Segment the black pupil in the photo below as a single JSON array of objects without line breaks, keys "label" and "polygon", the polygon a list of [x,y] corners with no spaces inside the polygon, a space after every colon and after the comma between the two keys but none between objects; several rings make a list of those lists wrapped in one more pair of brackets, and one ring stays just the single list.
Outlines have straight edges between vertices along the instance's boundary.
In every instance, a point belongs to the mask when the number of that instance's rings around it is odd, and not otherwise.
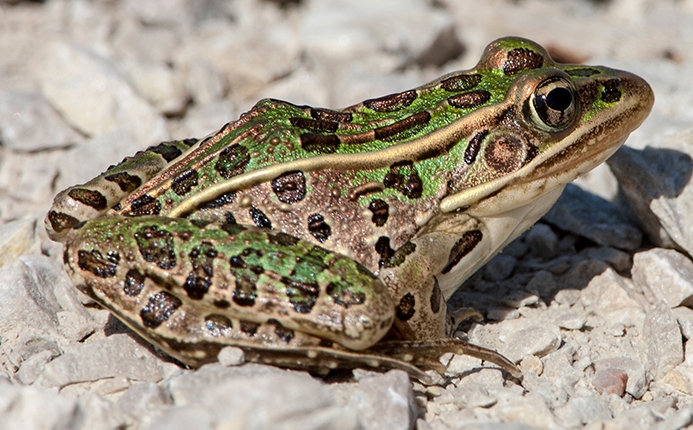
[{"label": "black pupil", "polygon": [[565,88],[553,88],[546,96],[546,103],[549,108],[558,111],[565,111],[571,105],[572,101],[572,92]]}]

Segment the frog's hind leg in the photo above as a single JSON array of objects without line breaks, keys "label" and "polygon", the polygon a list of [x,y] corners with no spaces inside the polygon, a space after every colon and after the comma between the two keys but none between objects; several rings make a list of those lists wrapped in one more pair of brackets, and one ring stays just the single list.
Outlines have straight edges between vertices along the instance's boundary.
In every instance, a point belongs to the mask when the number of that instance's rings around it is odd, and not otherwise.
[{"label": "frog's hind leg", "polygon": [[59,193],[54,199],[53,204],[45,220],[46,229],[52,240],[59,240],[65,237],[70,229],[80,222],[99,217],[103,215],[136,189],[160,172],[173,160],[182,154],[198,141],[197,139],[188,139],[184,140],[164,142],[126,158],[117,165],[109,167],[107,171],[84,184],[71,187]]}]

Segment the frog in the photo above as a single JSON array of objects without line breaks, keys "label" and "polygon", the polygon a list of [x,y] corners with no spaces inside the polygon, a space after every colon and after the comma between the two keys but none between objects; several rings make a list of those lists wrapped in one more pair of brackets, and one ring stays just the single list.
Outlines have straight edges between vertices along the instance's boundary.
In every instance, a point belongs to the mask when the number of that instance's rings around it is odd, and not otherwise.
[{"label": "frog", "polygon": [[50,238],[63,243],[63,262],[76,287],[154,346],[185,365],[194,367],[217,360],[223,347],[242,348],[246,361],[324,372],[342,368],[401,369],[424,381],[431,371],[445,373],[440,358],[444,353],[467,354],[495,364],[517,379],[522,375],[516,364],[495,351],[454,336],[460,314],[447,309],[447,302],[464,281],[545,214],[570,182],[604,162],[647,117],[655,99],[648,82],[631,73],[600,66],[556,63],[539,44],[519,37],[505,37],[488,44],[475,68],[445,75],[417,88],[368,100],[340,110],[298,105],[274,99],[262,99],[250,110],[205,138],[166,141],[129,157],[88,182],[68,188],[57,195],[44,223]]}]

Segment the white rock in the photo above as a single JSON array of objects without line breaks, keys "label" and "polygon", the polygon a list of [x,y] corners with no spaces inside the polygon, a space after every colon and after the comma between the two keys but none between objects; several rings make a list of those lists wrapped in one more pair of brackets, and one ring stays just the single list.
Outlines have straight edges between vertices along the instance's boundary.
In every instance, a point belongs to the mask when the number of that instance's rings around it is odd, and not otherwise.
[{"label": "white rock", "polygon": [[87,392],[79,397],[79,402],[83,416],[82,427],[97,430],[109,430],[119,428],[125,428],[133,424],[134,420],[119,409],[111,402],[107,400],[95,393]]},{"label": "white rock", "polygon": [[47,364],[43,372],[35,382],[39,385],[45,387],[63,387],[70,384],[93,381],[120,376],[124,376],[132,380],[158,382],[164,377],[157,358],[145,348],[140,345],[130,336],[126,334],[115,334],[108,337],[87,343],[71,345],[64,354]]},{"label": "white rock", "polygon": [[607,404],[600,397],[592,396],[576,397],[571,398],[566,406],[561,407],[556,410],[556,415],[564,426],[571,428],[576,428],[581,427],[586,424],[594,423],[611,419],[612,415]]},{"label": "white rock", "polygon": [[658,302],[647,314],[643,328],[643,335],[642,339],[643,345],[645,364],[648,372],[654,379],[658,379],[662,377],[670,370],[683,361],[684,355],[681,332],[678,324],[670,308],[663,302]]},{"label": "white rock", "polygon": [[178,115],[182,113],[190,99],[183,77],[178,71],[163,63],[149,62],[139,61],[141,62],[127,62],[122,66],[125,74],[134,85],[140,95],[146,99],[157,109],[165,115]]},{"label": "white rock", "polygon": [[662,300],[672,308],[679,306],[693,306],[693,263],[689,258],[674,250],[658,248],[649,250],[635,254],[633,258],[632,278],[636,285],[641,288],[650,302],[654,304]]},{"label": "white rock", "polygon": [[83,137],[70,127],[44,97],[36,93],[7,90],[0,92],[0,141],[4,147],[22,151],[32,151],[75,144],[82,141]]},{"label": "white rock", "polygon": [[575,185],[569,184],[555,205],[544,215],[543,220],[562,229],[591,240],[600,245],[613,247],[626,250],[634,250],[638,248],[642,239],[642,232],[614,205],[608,201],[585,191]]},{"label": "white rock", "polygon": [[240,348],[227,346],[221,349],[217,357],[218,362],[225,366],[237,366],[245,362],[245,358],[244,351]]},{"label": "white rock", "polygon": [[525,356],[532,355],[542,357],[558,349],[561,343],[561,338],[555,334],[557,328],[553,330],[540,326],[532,326],[513,333],[505,340],[505,344],[501,351],[502,354],[512,361],[516,363],[520,362]]},{"label": "white rock", "polygon": [[54,392],[33,387],[26,387],[7,384],[0,384],[0,415],[2,419],[0,426],[4,429],[66,429],[80,428],[84,417],[76,401],[67,397]]},{"label": "white rock", "polygon": [[656,139],[650,144],[655,147],[648,147],[640,151],[624,146],[609,159],[608,163],[618,180],[622,191],[639,223],[652,242],[662,247],[677,247],[686,250],[689,254],[693,253],[693,229],[689,220],[689,214],[693,212],[693,189],[690,182],[690,174],[693,167],[691,159],[693,152],[690,147],[693,140],[693,130],[688,129],[664,138]]},{"label": "white rock", "polygon": [[164,408],[172,403],[171,400],[160,386],[152,382],[139,382],[131,385],[119,399],[116,404],[120,409],[134,416],[142,418],[153,413],[156,410]]},{"label": "white rock", "polygon": [[266,366],[248,364],[236,367],[224,367],[218,364],[205,365],[196,371],[173,376],[166,385],[176,405],[181,406],[203,405],[219,426],[231,428],[261,429],[278,427],[314,429],[327,427],[333,423],[342,423],[346,429],[357,428],[358,422],[354,411],[341,408],[337,405],[334,397],[323,383],[302,372],[291,372]]},{"label": "white rock", "polygon": [[0,342],[3,351],[17,368],[28,358],[43,351],[50,351],[50,355],[56,355],[62,350],[58,345],[68,341],[61,336],[58,313],[64,311],[75,312],[85,318],[79,322],[86,325],[86,330],[93,329],[93,323],[87,311],[79,305],[75,295],[75,291],[61,266],[55,261],[43,256],[23,256],[13,263],[0,269]]},{"label": "white rock", "polygon": [[532,227],[526,235],[526,242],[532,253],[536,256],[544,258],[549,258],[554,257],[558,243],[558,236],[547,224],[539,223]]},{"label": "white rock", "polygon": [[683,306],[672,309],[672,311],[677,320],[682,333],[685,339],[689,339],[693,338],[693,309],[686,307]]},{"label": "white rock", "polygon": [[40,242],[36,235],[36,225],[37,223],[35,219],[21,219],[0,226],[0,267],[4,266],[14,261],[20,256],[25,254],[40,253]]},{"label": "white rock", "polygon": [[364,429],[380,430],[395,429],[406,430],[412,428],[417,415],[417,410],[408,376],[405,372],[398,370],[392,370],[386,373],[360,379],[356,388],[352,393],[345,409],[356,411],[360,422]]},{"label": "white rock", "polygon": [[137,141],[150,144],[165,140],[166,136],[164,121],[150,105],[140,96],[132,88],[111,62],[85,49],[69,43],[55,41],[47,45],[44,49],[41,62],[35,66],[40,80],[43,93],[52,104],[71,124],[82,132],[90,136],[103,134],[123,127],[134,136]]}]

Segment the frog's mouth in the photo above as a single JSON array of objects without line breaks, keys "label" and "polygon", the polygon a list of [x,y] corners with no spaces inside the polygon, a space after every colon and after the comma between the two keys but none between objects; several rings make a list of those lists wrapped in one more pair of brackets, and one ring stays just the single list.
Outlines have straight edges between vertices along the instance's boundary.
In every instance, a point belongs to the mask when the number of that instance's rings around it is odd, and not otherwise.
[{"label": "frog's mouth", "polygon": [[642,78],[626,72],[612,70],[613,76],[622,82],[623,95],[617,106],[597,112],[588,119],[581,119],[580,125],[537,157],[515,172],[461,191],[442,200],[440,206],[442,212],[451,212],[463,207],[476,213],[499,213],[499,208],[510,210],[527,204],[552,190],[563,186],[596,167],[612,155],[625,141],[631,132],[637,128],[647,117],[654,102],[654,95],[649,85]]}]

